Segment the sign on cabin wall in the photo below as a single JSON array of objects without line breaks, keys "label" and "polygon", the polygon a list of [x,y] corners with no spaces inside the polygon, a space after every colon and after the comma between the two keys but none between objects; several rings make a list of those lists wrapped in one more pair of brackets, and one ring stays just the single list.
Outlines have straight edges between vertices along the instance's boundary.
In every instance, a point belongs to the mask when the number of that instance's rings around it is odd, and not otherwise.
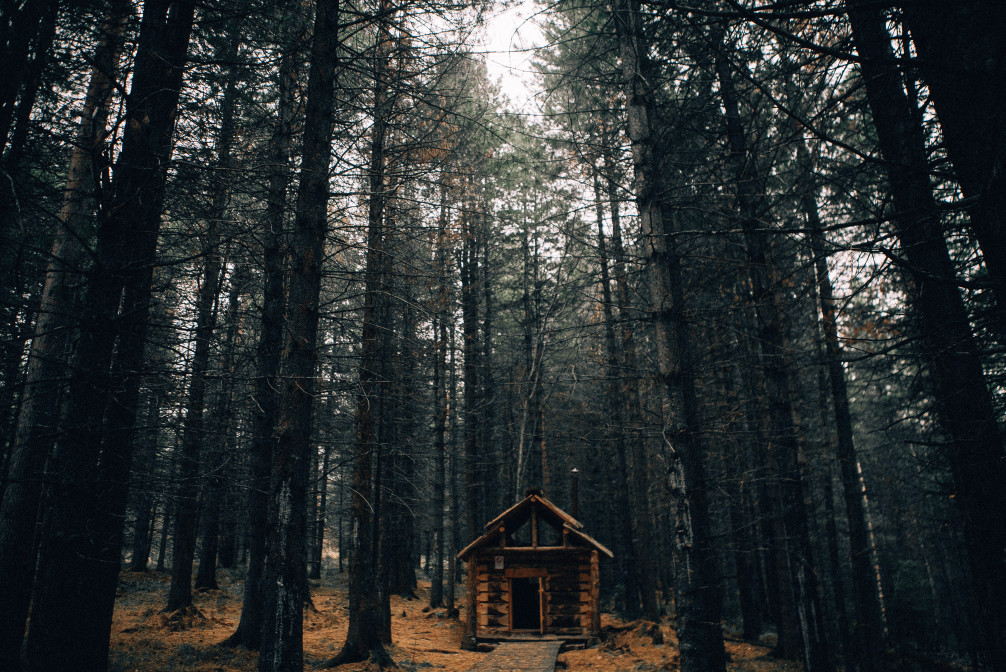
[{"label": "sign on cabin wall", "polygon": [[500,555],[496,555],[494,558],[494,570],[504,570],[504,556]]}]

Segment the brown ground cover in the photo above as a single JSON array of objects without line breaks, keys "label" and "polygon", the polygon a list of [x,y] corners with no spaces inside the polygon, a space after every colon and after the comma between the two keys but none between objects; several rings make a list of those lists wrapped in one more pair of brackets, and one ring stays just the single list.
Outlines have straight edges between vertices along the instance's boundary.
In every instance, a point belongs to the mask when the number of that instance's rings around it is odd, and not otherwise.
[{"label": "brown ground cover", "polygon": [[[112,632],[111,672],[255,672],[257,653],[216,646],[235,630],[240,614],[242,583],[225,570],[219,575],[221,589],[197,594],[193,612],[164,614],[169,577],[159,573],[122,573]],[[483,652],[462,651],[459,646],[461,625],[456,619],[447,619],[444,610],[426,610],[426,585],[421,586],[419,600],[392,599],[394,644],[388,649],[399,668],[412,672],[426,671],[466,672],[487,654]],[[557,669],[569,672],[628,672],[673,671],[680,668],[674,630],[666,622],[657,627],[645,622],[624,622],[606,614],[602,616],[603,640],[598,646],[561,653]],[[312,585],[312,596],[315,609],[306,611],[304,643],[306,670],[315,670],[338,652],[345,638],[347,599],[343,579],[337,575]],[[731,672],[795,672],[800,667],[772,659],[767,648],[728,640]],[[337,672],[372,672],[374,665],[365,663],[340,666]]]}]

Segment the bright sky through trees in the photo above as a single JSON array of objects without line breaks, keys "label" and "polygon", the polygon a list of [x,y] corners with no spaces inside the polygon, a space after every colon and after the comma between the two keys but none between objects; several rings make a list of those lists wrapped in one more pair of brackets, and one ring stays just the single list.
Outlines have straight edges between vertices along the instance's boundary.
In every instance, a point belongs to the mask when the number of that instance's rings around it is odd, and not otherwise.
[{"label": "bright sky through trees", "polygon": [[510,100],[515,111],[533,112],[534,106],[532,100],[536,90],[531,64],[535,49],[543,45],[544,37],[536,16],[543,9],[532,0],[522,0],[508,6],[490,19],[486,27],[485,45],[487,69],[492,80],[498,79],[503,92]]}]

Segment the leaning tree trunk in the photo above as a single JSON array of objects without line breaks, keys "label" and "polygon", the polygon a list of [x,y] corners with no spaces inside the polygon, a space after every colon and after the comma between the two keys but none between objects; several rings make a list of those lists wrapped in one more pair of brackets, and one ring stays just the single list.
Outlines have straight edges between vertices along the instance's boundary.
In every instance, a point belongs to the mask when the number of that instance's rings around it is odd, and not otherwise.
[{"label": "leaning tree trunk", "polygon": [[200,543],[199,564],[194,583],[196,590],[215,590],[219,588],[216,576],[218,558],[221,554],[221,544],[225,504],[230,472],[230,460],[232,447],[232,402],[233,396],[236,341],[241,319],[240,311],[245,269],[239,266],[230,279],[230,287],[225,323],[227,327],[221,349],[219,372],[220,384],[218,388],[211,418],[212,427],[209,455],[210,465],[204,488],[201,519],[203,527]]},{"label": "leaning tree trunk", "polygon": [[90,81],[82,108],[81,121],[68,169],[67,182],[59,215],[60,227],[53,244],[28,357],[28,366],[0,511],[0,573],[8,589],[0,591],[0,667],[14,666],[20,655],[28,612],[36,559],[33,539],[42,490],[41,475],[44,463],[57,437],[59,409],[71,339],[75,301],[76,269],[86,267],[85,250],[78,237],[84,229],[84,222],[91,214],[92,177],[99,168],[93,159],[101,154],[116,70],[123,47],[123,37],[131,6],[128,0],[116,0],[108,9],[94,58]]},{"label": "leaning tree trunk", "polygon": [[190,380],[178,464],[175,520],[172,555],[172,572],[165,611],[171,612],[192,607],[192,570],[196,546],[200,483],[200,460],[201,446],[205,440],[204,423],[205,399],[209,367],[210,344],[215,326],[221,262],[219,251],[219,222],[211,219],[207,224],[203,247],[205,258],[205,264],[197,301],[197,320],[194,332],[194,352],[189,376]]},{"label": "leaning tree trunk", "polygon": [[1006,332],[1006,39],[1006,4],[998,0],[911,0],[900,2],[919,55],[918,66],[927,85],[939,119],[943,143],[967,203],[971,227],[980,246],[983,260],[996,296],[998,311],[994,327],[1002,337]]},{"label": "leaning tree trunk", "polygon": [[[228,184],[224,181],[231,163],[231,147],[233,143],[237,68],[231,68],[222,101],[222,120],[217,142],[216,179],[210,212],[203,241],[204,269],[198,293],[194,334],[195,341],[180,451],[173,549],[172,576],[165,611],[172,612],[192,606],[192,572],[198,529],[200,490],[200,464],[207,456],[202,447],[206,441],[205,422],[206,393],[210,369],[210,346],[216,326],[221,281],[222,265],[220,250],[221,238],[220,230],[226,210]],[[239,36],[233,29],[220,56],[224,62],[235,62]],[[217,485],[211,481],[207,487]]]},{"label": "leaning tree trunk", "polygon": [[[649,276],[651,310],[655,320],[659,387],[662,400],[662,440],[669,467],[669,481],[675,517],[675,588],[682,671],[691,672],[724,670],[726,661],[720,622],[719,594],[715,573],[716,564],[706,501],[706,487],[691,347],[680,256],[670,242],[676,226],[663,200],[668,197],[666,171],[670,170],[665,144],[659,138],[655,92],[657,71],[649,60],[649,42],[643,28],[639,0],[621,0],[615,5],[613,18],[619,39],[627,112],[627,130],[632,147],[637,203]],[[682,413],[680,423],[672,409],[671,393],[677,395]]]},{"label": "leaning tree trunk", "polygon": [[[464,362],[463,374],[464,378],[463,405],[464,424],[463,429],[464,444],[463,457],[466,506],[466,536],[470,540],[478,537],[481,524],[481,501],[483,497],[479,476],[480,450],[478,428],[479,411],[478,406],[479,373],[478,360],[479,351],[478,324],[478,297],[479,261],[477,231],[474,222],[474,208],[470,206],[461,214],[462,236],[462,248],[460,254],[461,300]],[[476,188],[470,176],[465,179],[466,188],[470,190]]]},{"label": "leaning tree trunk", "polygon": [[131,452],[131,435],[143,356],[147,310],[175,118],[194,13],[194,2],[146,2],[126,110],[125,134],[114,173],[109,215],[100,222],[93,268],[89,275],[78,348],[65,418],[67,430],[53,459],[52,496],[42,537],[30,625],[25,650],[29,668],[75,671],[105,670],[119,563],[123,513]]},{"label": "leaning tree trunk", "polygon": [[975,650],[980,662],[990,669],[1006,669],[1006,524],[1006,487],[1006,460],[998,422],[964,304],[955,280],[955,272],[941,228],[939,210],[929,181],[928,164],[922,130],[915,122],[891,51],[890,40],[882,13],[869,0],[848,0],[849,17],[878,140],[887,170],[894,210],[894,226],[902,247],[912,291],[911,299],[918,313],[925,364],[932,371],[937,415],[949,438],[947,450],[958,503],[963,514],[965,540],[971,568],[971,601],[975,608]]},{"label": "leaning tree trunk", "polygon": [[[814,191],[806,187],[802,192],[801,205],[807,220],[814,263],[828,376],[836,428],[836,446],[847,518],[853,582],[853,595],[856,615],[852,640],[857,668],[862,672],[873,672],[881,664],[884,650],[882,617],[873,560],[873,551],[866,520],[863,482],[860,476],[842,354],[837,325],[838,307],[828,268],[821,223]],[[813,174],[805,144],[801,141],[796,148],[805,175]],[[843,633],[847,628],[846,623],[841,623]],[[836,575],[833,580],[840,581],[840,577]]]}]

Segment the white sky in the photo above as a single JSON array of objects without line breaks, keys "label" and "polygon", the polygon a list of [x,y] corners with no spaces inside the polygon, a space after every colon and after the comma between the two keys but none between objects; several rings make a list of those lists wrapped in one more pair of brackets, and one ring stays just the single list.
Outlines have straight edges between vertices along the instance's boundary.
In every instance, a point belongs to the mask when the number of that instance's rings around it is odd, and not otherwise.
[{"label": "white sky", "polygon": [[513,3],[507,3],[508,7],[491,18],[486,27],[485,43],[487,68],[491,80],[499,80],[501,89],[511,100],[515,111],[532,112],[536,107],[532,98],[537,89],[530,66],[534,48],[544,45],[544,36],[534,17],[541,8],[532,0],[520,0]]}]

